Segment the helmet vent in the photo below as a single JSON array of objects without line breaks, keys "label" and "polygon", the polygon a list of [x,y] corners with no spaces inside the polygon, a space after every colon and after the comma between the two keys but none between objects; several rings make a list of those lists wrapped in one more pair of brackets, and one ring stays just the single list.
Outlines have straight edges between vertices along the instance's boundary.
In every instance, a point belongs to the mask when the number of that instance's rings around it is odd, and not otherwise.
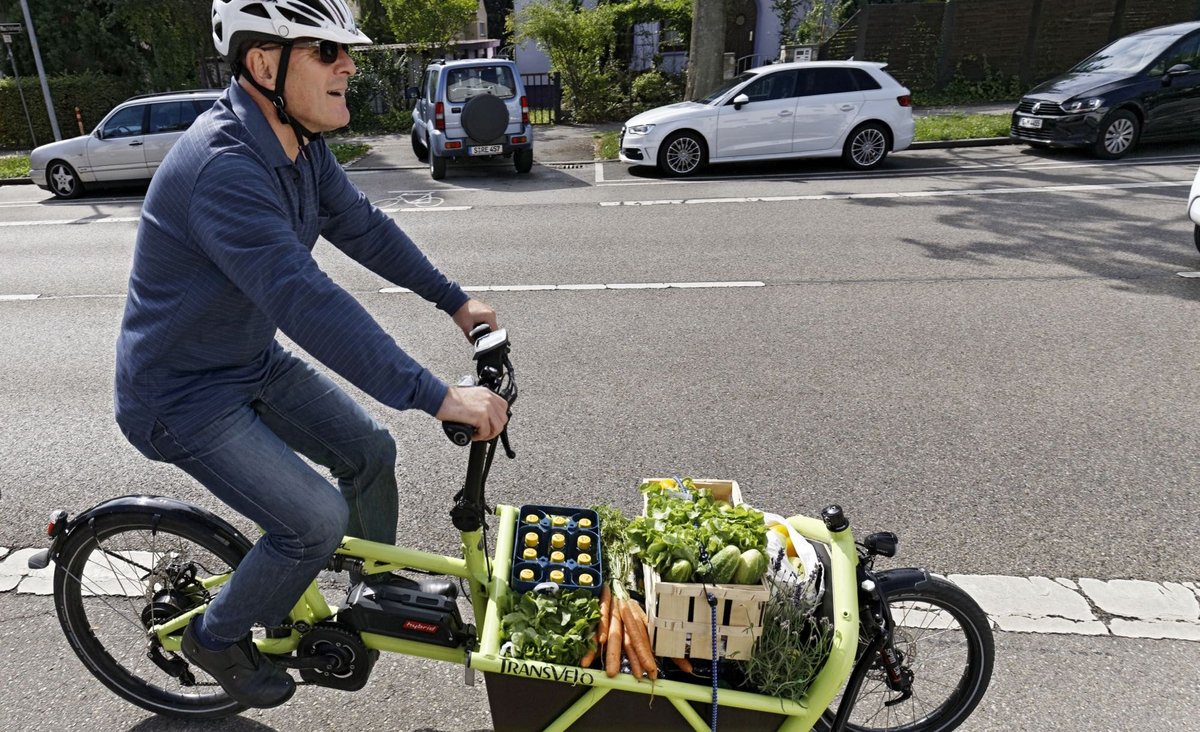
[{"label": "helmet vent", "polygon": [[320,27],[320,23],[308,16],[286,9],[281,8],[279,11],[280,15],[290,21],[299,25],[314,27]]},{"label": "helmet vent", "polygon": [[260,4],[254,4],[250,5],[247,5],[242,8],[242,12],[251,15],[264,18],[269,18],[269,15],[266,9]]}]

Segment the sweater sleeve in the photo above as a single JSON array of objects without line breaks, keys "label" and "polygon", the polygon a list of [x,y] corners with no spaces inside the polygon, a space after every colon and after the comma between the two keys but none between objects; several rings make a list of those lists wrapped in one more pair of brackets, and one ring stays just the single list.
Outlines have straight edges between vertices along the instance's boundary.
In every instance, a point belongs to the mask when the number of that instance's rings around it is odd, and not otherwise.
[{"label": "sweater sleeve", "polygon": [[308,146],[316,172],[322,217],[328,217],[321,234],[349,256],[394,284],[411,290],[449,314],[453,314],[469,299],[462,289],[438,270],[393,219],[370,203],[364,194],[353,185],[321,138]]},{"label": "sweater sleeve", "polygon": [[235,154],[224,154],[211,159],[199,174],[189,208],[189,232],[194,241],[236,288],[272,319],[278,328],[315,358],[382,403],[400,410],[417,408],[434,415],[445,397],[448,386],[404,352],[353,297],[329,278],[318,266],[308,249],[299,240],[280,201],[276,182],[262,165]]}]

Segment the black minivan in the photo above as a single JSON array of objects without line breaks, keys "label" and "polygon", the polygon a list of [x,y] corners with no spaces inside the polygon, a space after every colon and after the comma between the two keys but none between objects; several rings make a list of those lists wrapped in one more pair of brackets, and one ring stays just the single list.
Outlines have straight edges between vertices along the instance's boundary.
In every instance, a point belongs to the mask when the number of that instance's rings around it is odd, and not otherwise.
[{"label": "black minivan", "polygon": [[1086,147],[1099,157],[1109,159],[1121,158],[1141,140],[1200,136],[1200,22],[1190,22],[1144,30],[1116,40],[1083,61],[1069,71],[1034,88],[1023,97],[1012,116],[1010,137],[1037,147]]}]

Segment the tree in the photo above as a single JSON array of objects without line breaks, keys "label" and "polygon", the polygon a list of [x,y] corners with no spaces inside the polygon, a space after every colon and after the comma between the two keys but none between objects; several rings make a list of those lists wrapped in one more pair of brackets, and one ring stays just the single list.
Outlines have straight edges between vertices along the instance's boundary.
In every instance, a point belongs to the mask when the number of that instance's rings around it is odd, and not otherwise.
[{"label": "tree", "polygon": [[469,23],[473,22],[478,8],[477,0],[379,0],[386,9],[390,26],[397,42],[411,45],[423,49],[446,49],[450,41],[462,32]]},{"label": "tree", "polygon": [[146,74],[149,87],[156,90],[166,90],[194,87],[199,84],[208,87],[216,86],[218,79],[210,78],[203,60],[216,54],[212,40],[211,7],[205,3],[188,0],[114,0],[113,16],[129,29],[132,38],[144,52],[146,59]]},{"label": "tree", "polygon": [[[131,38],[131,34],[120,19],[114,16],[114,0],[60,0],[56,2],[29,2],[29,8],[46,74],[50,76],[91,71],[106,74],[137,78],[141,77],[146,66],[145,52]],[[34,62],[28,37],[23,33],[14,37],[13,50],[19,68],[28,74],[33,74]],[[0,20],[25,23],[19,0],[0,0]]]},{"label": "tree", "polygon": [[724,75],[725,0],[694,0],[687,82],[685,98],[694,99],[704,96],[722,83]]},{"label": "tree", "polygon": [[605,118],[613,99],[615,85],[611,77],[609,66],[615,40],[615,12],[612,6],[602,4],[590,10],[568,0],[547,0],[527,5],[515,17],[510,16],[515,43],[530,41],[537,43],[549,57],[552,70],[560,73],[572,108],[579,122]]}]

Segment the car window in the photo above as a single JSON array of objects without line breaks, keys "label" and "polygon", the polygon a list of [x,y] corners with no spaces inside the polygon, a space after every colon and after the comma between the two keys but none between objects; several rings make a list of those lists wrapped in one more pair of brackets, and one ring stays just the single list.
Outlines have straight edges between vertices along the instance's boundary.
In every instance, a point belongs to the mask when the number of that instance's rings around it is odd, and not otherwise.
[{"label": "car window", "polygon": [[694,100],[695,101],[702,104],[711,104],[715,102],[730,90],[737,86],[742,84],[757,75],[755,72],[745,72],[728,80],[705,96]]},{"label": "car window", "polygon": [[190,126],[198,114],[198,109],[189,99],[171,102],[155,103],[150,106],[149,134],[185,131]]},{"label": "car window", "polygon": [[476,95],[488,94],[503,98],[513,98],[517,87],[511,68],[507,66],[472,66],[468,67],[451,68],[446,71],[446,100],[453,103],[462,102]]},{"label": "car window", "polygon": [[1132,73],[1142,70],[1171,45],[1174,40],[1172,36],[1156,35],[1137,35],[1118,39],[1072,68],[1070,72],[1081,73]]},{"label": "car window", "polygon": [[859,90],[866,91],[881,89],[881,86],[875,78],[868,72],[860,68],[850,68],[852,77],[856,83]]},{"label": "car window", "polygon": [[425,88],[425,94],[427,101],[435,101],[436,90],[437,86],[437,71],[433,69],[429,69],[426,73]]},{"label": "car window", "polygon": [[1164,74],[1167,70],[1179,64],[1185,64],[1195,69],[1200,69],[1200,35],[1195,35],[1183,39],[1171,47],[1151,68],[1149,73],[1156,76]]},{"label": "car window", "polygon": [[762,75],[744,88],[741,92],[749,97],[751,102],[757,102],[784,99],[793,97],[794,83],[796,72],[792,71],[784,71]]},{"label": "car window", "polygon": [[796,96],[810,96],[858,91],[858,87],[850,73],[850,69],[842,68],[815,68],[811,69],[803,69],[798,72]]},{"label": "car window", "polygon": [[105,123],[102,130],[102,136],[107,139],[135,136],[142,134],[144,105],[133,105],[119,110],[109,119]]}]

